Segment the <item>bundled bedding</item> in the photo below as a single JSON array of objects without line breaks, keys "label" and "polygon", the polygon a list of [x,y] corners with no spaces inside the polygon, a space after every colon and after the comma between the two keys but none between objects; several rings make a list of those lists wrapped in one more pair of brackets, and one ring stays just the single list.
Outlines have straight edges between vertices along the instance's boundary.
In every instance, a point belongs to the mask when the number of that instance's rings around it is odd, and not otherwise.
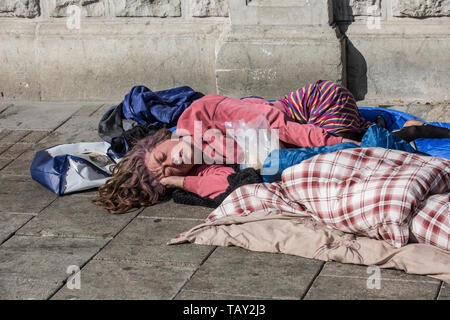
[{"label": "bundled bedding", "polygon": [[205,222],[171,240],[169,244],[188,242],[211,245],[236,245],[250,250],[286,253],[312,258],[401,269],[411,273],[429,275],[450,283],[450,160],[402,151],[379,148],[353,148],[330,153],[319,154],[284,170],[279,182],[245,185],[235,190],[208,217]]}]

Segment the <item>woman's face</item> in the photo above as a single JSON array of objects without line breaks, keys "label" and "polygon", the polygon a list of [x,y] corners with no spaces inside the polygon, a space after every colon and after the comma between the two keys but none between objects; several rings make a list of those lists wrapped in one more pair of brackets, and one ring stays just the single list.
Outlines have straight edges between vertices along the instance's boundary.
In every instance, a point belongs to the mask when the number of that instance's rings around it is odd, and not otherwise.
[{"label": "woman's face", "polygon": [[174,176],[184,176],[191,170],[194,165],[193,162],[193,150],[191,145],[183,141],[173,140],[166,140],[155,147],[151,152],[147,153],[145,164],[154,177],[159,180],[165,177]]}]

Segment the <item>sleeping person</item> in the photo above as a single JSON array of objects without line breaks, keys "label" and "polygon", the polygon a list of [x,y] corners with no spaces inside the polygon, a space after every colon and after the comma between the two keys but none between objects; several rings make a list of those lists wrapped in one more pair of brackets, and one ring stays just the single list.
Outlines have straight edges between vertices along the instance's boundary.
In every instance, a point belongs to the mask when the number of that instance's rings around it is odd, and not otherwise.
[{"label": "sleeping person", "polygon": [[[227,138],[227,123],[235,121],[251,122],[258,118],[265,118],[271,130],[277,130],[279,140],[284,147],[314,147],[334,145],[346,142],[352,142],[358,145],[360,138],[371,124],[364,121],[350,92],[341,86],[330,81],[319,81],[286,96],[285,98],[272,102],[257,98],[238,99],[217,95],[208,95],[195,101],[178,119],[176,133],[179,139],[173,139],[171,130],[161,129],[154,134],[140,140],[122,159],[113,169],[113,176],[103,185],[99,187],[99,195],[93,202],[103,207],[110,213],[123,213],[131,209],[155,204],[162,200],[168,189],[179,188],[206,198],[214,199],[225,192],[229,186],[228,177],[235,172],[234,165],[238,162],[241,150]],[[408,123],[404,129],[417,128],[423,123]],[[401,132],[406,138],[407,134]]]}]

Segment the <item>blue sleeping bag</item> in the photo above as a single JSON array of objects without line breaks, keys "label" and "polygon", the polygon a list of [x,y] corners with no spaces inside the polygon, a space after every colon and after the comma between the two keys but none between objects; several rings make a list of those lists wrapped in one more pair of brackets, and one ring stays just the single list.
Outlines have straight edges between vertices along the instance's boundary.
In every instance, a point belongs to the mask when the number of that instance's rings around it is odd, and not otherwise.
[{"label": "blue sleeping bag", "polygon": [[264,182],[271,182],[280,181],[283,170],[321,153],[330,153],[350,148],[367,147],[380,147],[390,149],[400,150],[414,153],[418,153],[410,144],[405,141],[400,139],[387,130],[376,125],[372,125],[365,134],[359,146],[353,143],[342,143],[334,145],[309,148],[281,149],[271,152],[265,161],[261,170],[261,174]]},{"label": "blue sleeping bag", "polygon": [[[423,122],[428,123],[424,120],[404,112],[386,108],[368,107],[359,107],[360,112],[366,121],[375,123],[377,116],[382,115],[386,121],[388,131],[393,131],[401,129],[406,121],[413,119],[419,120]],[[416,139],[415,142],[418,150],[428,155],[450,159],[450,139]],[[450,123],[438,122],[429,122],[429,124],[450,129]],[[273,102],[274,100],[267,100]],[[260,98],[259,96],[254,98]]]},{"label": "blue sleeping bag", "polygon": [[[391,131],[401,129],[406,121],[412,119],[416,119],[425,122],[424,120],[406,113],[399,111],[390,109],[369,107],[358,107],[363,117],[368,121],[375,122],[377,116],[381,115],[385,118],[387,125],[387,129]],[[450,159],[450,139],[416,139],[415,142],[419,151],[434,156]],[[431,122],[428,124],[448,128],[450,129],[450,123],[438,122]]]}]

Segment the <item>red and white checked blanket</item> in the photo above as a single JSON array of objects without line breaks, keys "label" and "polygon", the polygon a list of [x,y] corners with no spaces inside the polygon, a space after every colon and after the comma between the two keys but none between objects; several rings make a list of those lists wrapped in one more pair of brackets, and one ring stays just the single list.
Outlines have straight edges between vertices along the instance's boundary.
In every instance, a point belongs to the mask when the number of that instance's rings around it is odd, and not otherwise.
[{"label": "red and white checked blanket", "polygon": [[281,182],[247,185],[237,189],[224,200],[222,204],[208,216],[207,221],[212,221],[235,214],[247,215],[255,211],[278,212],[285,211],[310,216],[328,226],[342,231],[384,240],[396,247],[401,247],[410,241],[430,244],[450,251],[450,160],[434,157],[430,157],[399,151],[380,148],[359,148],[318,155],[283,171]]}]

